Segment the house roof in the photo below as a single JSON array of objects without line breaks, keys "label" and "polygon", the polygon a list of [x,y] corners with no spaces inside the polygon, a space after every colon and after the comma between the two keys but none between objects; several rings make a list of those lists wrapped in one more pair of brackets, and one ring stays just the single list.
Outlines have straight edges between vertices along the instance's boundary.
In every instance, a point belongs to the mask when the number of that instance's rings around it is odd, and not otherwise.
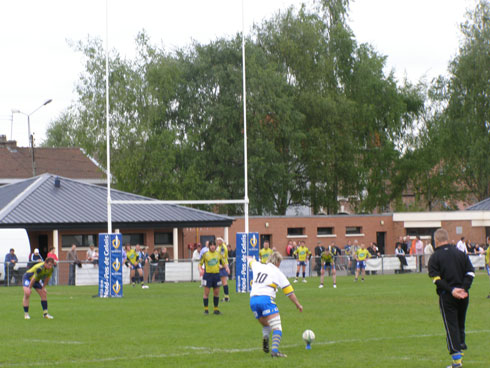
[{"label": "house roof", "polygon": [[[16,183],[0,187],[0,227],[23,227],[30,230],[41,229],[71,229],[100,227],[105,229],[107,222],[107,188],[61,177],[59,187],[55,186],[56,175],[44,174],[39,176]],[[183,206],[159,203],[150,205],[138,204],[112,204],[112,218],[113,226],[117,228],[170,227],[213,227],[230,226],[234,220],[233,218]],[[154,199],[112,189],[111,194],[111,200],[139,200],[156,201]]]},{"label": "house roof", "polygon": [[467,211],[490,211],[490,198],[488,198],[484,200],[470,206],[465,209]]},{"label": "house roof", "polygon": [[[80,148],[35,148],[34,153],[36,169],[36,174],[51,173],[65,177],[90,182],[94,184],[103,184],[105,181],[105,173],[98,166],[95,161],[91,160]],[[0,179],[0,184],[14,183],[23,179],[31,177],[33,173],[32,166],[32,156],[31,149],[26,147],[18,147],[15,145],[0,146]]]}]

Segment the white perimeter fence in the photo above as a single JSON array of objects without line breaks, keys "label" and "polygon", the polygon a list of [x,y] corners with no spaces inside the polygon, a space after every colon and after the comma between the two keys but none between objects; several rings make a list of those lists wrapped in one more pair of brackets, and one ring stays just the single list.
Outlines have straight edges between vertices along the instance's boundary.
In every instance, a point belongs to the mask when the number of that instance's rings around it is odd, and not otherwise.
[{"label": "white perimeter fence", "polygon": [[[144,276],[145,282],[179,282],[200,281],[198,263],[189,259],[165,262],[156,266],[144,265]],[[367,259],[366,272],[372,274],[389,274],[405,272],[426,272],[426,261],[425,256],[406,256],[407,265],[402,268],[400,258],[391,255]],[[70,271],[75,268],[74,285],[98,285],[98,266],[90,263],[82,263],[80,267],[71,267],[70,262],[60,261],[56,270],[55,285],[62,285],[73,284],[69,279]],[[27,268],[27,263],[20,263],[15,266],[13,272],[6,268],[4,263],[0,261],[0,282],[6,286],[20,286],[23,275]],[[352,275],[355,271],[356,262],[347,256],[337,256],[335,260],[337,275]],[[296,276],[297,262],[295,258],[285,258],[279,268],[290,278]],[[317,258],[313,257],[306,265],[306,277],[317,276],[320,271]],[[470,255],[470,259],[475,269],[483,269],[485,265],[484,255]],[[123,284],[130,284],[130,274],[128,266],[123,266]],[[235,273],[235,259],[230,259],[230,266],[233,280]],[[300,269],[300,277],[302,277],[302,269]],[[7,280],[4,279],[7,274]]]}]

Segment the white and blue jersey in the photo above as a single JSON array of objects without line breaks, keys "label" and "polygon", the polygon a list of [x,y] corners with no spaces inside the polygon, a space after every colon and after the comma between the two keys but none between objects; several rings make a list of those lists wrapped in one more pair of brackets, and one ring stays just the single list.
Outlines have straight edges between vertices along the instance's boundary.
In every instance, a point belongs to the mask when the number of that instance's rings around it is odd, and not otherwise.
[{"label": "white and blue jersey", "polygon": [[275,302],[276,293],[279,287],[283,290],[284,294],[289,295],[293,293],[294,291],[286,276],[274,265],[270,263],[263,264],[253,259],[248,263],[253,272],[253,278],[252,287],[250,295],[250,307],[256,318],[258,318],[274,314],[279,312],[278,308]]}]

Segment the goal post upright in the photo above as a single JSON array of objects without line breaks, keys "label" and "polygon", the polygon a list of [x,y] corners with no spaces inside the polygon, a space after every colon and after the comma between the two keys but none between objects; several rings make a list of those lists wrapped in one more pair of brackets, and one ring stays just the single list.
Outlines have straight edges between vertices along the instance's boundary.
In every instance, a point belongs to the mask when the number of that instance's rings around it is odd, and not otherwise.
[{"label": "goal post upright", "polygon": [[249,234],[249,208],[248,185],[248,161],[247,138],[247,117],[246,94],[245,30],[245,0],[241,0],[242,6],[242,75],[243,97],[243,119],[244,141],[244,198],[236,200],[133,200],[111,200],[111,193],[110,136],[110,117],[109,94],[109,45],[108,36],[109,0],[106,0],[106,52],[105,56],[106,90],[106,135],[107,175],[107,233],[112,234],[112,204],[180,204],[184,205],[189,204],[243,204],[244,208],[244,227],[245,233]]}]

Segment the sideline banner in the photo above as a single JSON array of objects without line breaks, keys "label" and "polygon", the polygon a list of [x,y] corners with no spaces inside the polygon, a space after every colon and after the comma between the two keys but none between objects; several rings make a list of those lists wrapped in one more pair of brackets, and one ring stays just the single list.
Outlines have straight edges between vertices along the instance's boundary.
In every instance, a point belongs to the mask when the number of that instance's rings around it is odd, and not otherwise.
[{"label": "sideline banner", "polygon": [[122,234],[115,234],[99,233],[99,292],[98,296],[102,298],[113,297],[123,297],[123,292],[122,287],[123,283],[122,278]]},{"label": "sideline banner", "polygon": [[247,256],[251,256],[258,260],[259,258],[259,233],[256,232],[252,233],[236,233],[236,291],[241,293],[250,292],[251,283],[253,275],[251,269],[249,269],[247,261]]}]

